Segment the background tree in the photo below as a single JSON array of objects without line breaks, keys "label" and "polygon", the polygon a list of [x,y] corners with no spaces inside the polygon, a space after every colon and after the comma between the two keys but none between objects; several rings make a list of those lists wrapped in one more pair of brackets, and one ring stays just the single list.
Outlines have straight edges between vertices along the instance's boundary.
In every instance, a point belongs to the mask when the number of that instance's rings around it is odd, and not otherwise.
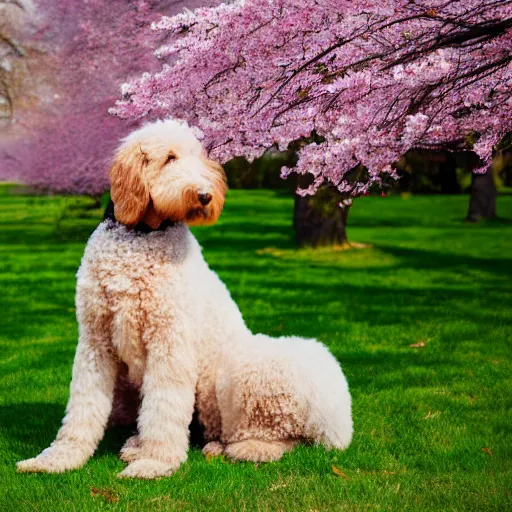
[{"label": "background tree", "polygon": [[[23,45],[23,34],[26,30],[27,19],[33,11],[32,4],[23,0],[18,1],[0,1],[0,129],[5,128],[11,123],[13,112],[13,98],[17,96],[24,96],[30,103],[30,87],[28,87],[30,80],[26,65],[32,49]],[[21,91],[24,84],[23,93]]]},{"label": "background tree", "polygon": [[151,34],[149,27],[152,20],[159,19],[162,13],[176,13],[185,6],[194,6],[194,0],[118,0],[111,2],[103,0],[20,0],[0,3],[0,113],[2,123],[0,143],[0,179],[14,179],[48,190],[99,195],[108,188],[107,172],[108,162],[119,139],[133,127],[134,122],[123,122],[108,115],[108,107],[112,105],[119,92],[119,82],[129,76],[135,76],[144,70],[156,71],[160,65],[153,55],[154,48],[162,43],[161,34]]},{"label": "background tree", "polygon": [[292,142],[316,134],[299,149],[296,167],[283,169],[283,178],[292,172],[310,177],[310,182],[296,191],[301,196],[310,196],[326,184],[338,190],[341,198],[356,196],[397,176],[392,165],[412,147],[459,149],[472,148],[481,160],[476,173],[485,173],[489,167],[494,146],[511,127],[512,1],[503,0],[388,0],[384,2],[361,0],[320,0],[313,3],[302,0],[247,0],[163,18],[152,27],[169,39],[158,51],[159,57],[177,56],[175,63],[122,86],[123,97],[111,112],[128,119],[174,115],[200,127],[211,154],[224,161],[240,154],[252,160],[274,145],[285,151]]}]

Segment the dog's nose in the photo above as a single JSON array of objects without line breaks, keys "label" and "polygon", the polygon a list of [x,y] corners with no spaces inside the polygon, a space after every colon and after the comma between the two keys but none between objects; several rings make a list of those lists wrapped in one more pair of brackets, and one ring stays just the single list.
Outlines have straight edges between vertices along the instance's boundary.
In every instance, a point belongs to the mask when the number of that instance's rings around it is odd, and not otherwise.
[{"label": "dog's nose", "polygon": [[212,198],[212,195],[208,193],[203,193],[205,194],[198,194],[198,198],[201,205],[205,206],[209,204]]}]

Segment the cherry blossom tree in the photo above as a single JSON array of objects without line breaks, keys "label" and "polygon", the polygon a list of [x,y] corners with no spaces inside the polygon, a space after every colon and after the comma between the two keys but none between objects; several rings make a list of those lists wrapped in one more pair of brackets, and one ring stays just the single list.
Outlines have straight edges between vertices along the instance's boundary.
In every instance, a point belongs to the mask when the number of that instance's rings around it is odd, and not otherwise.
[{"label": "cherry blossom tree", "polygon": [[13,0],[0,3],[0,31],[0,124],[0,179],[15,179],[46,190],[97,195],[108,189],[107,169],[112,153],[120,138],[134,126],[135,122],[124,122],[109,115],[108,110],[118,95],[119,82],[130,76],[136,76],[145,70],[156,71],[160,65],[152,51],[163,42],[161,34],[151,33],[150,24],[164,13],[177,13],[185,6],[197,5],[197,0],[88,0]]},{"label": "cherry blossom tree", "polygon": [[[25,65],[30,49],[24,47],[21,41],[27,16],[32,7],[31,3],[25,0],[16,1],[0,0],[0,129],[4,128],[9,125],[13,112],[13,96],[24,81],[28,86],[28,80],[22,76],[28,74]],[[30,97],[30,86],[24,92],[25,96]]]},{"label": "cherry blossom tree", "polygon": [[275,145],[282,150],[299,141],[296,166],[282,169],[283,179],[293,173],[304,176],[296,193],[307,198],[326,185],[339,192],[341,205],[375,185],[380,186],[397,177],[393,164],[411,148],[471,149],[480,157],[474,171],[485,177],[495,146],[512,127],[512,0],[300,0],[241,0],[228,4],[187,12],[155,22],[152,29],[168,38],[156,53],[161,59],[176,58],[172,65],[165,63],[158,72],[149,72],[122,85],[122,97],[110,111],[126,119],[151,118],[170,115],[185,119],[200,129],[211,154],[222,161],[241,155],[253,160]]}]

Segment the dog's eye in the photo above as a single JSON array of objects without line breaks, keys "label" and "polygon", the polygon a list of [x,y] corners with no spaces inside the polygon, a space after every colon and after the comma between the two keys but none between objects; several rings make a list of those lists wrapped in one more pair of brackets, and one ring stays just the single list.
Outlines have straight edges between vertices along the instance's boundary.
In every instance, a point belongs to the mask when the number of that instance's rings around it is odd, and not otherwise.
[{"label": "dog's eye", "polygon": [[169,153],[169,155],[167,157],[165,164],[167,164],[171,162],[172,161],[176,160],[176,155],[172,154],[174,153]]}]

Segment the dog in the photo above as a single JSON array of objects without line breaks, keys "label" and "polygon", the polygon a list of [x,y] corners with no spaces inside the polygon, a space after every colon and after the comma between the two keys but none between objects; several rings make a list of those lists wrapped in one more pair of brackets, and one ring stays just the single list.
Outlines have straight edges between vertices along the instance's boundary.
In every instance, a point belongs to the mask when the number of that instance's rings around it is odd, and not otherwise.
[{"label": "dog", "polygon": [[[111,417],[127,421],[135,414],[138,432],[124,444],[120,457],[129,464],[118,476],[150,479],[173,474],[187,458],[189,425],[196,407],[207,443],[203,450],[206,456],[224,454],[231,459],[259,462],[276,460],[302,440],[322,444],[329,448],[346,449],[352,438],[351,400],[346,379],[336,359],[319,341],[294,337],[272,338],[250,332],[225,285],[205,262],[199,245],[187,226],[215,223],[222,211],[227,187],[222,166],[207,158],[200,143],[186,123],[171,119],[145,125],[122,141],[110,172],[114,218],[103,221],[89,239],[77,276],[76,305],[79,334],[66,413],[55,441],[37,457],[17,463],[19,472],[61,472],[81,467],[94,452]],[[140,406],[132,407],[140,394]]]}]

